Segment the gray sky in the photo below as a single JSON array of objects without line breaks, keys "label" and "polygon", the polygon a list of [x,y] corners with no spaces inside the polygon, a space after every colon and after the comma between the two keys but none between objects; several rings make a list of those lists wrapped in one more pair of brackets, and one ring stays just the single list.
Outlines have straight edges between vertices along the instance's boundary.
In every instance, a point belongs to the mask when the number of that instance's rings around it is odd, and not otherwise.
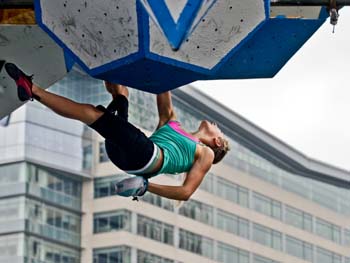
[{"label": "gray sky", "polygon": [[247,80],[231,80],[196,82],[193,85],[203,91],[268,132],[310,157],[345,169],[350,170],[350,86],[349,82],[350,72],[350,6],[340,10],[340,16],[334,35],[328,20],[282,69],[273,79]]}]

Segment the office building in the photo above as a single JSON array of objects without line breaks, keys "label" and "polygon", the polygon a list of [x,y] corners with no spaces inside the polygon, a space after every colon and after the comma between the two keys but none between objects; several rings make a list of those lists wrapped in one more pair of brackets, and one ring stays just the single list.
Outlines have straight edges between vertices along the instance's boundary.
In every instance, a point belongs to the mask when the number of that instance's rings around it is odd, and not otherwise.
[{"label": "office building", "polygon": [[[317,161],[302,154],[202,93],[188,86],[173,92],[173,101],[179,119],[186,130],[195,131],[201,118],[217,122],[229,139],[232,150],[222,162],[213,166],[201,185],[189,201],[180,203],[148,193],[137,202],[114,195],[111,183],[127,176],[110,162],[105,152],[103,138],[86,126],[76,121],[61,118],[37,102],[26,104],[11,115],[8,126],[0,128],[0,222],[0,262],[63,263],[143,263],[216,262],[239,263],[307,263],[350,263],[350,172]],[[92,79],[75,70],[50,90],[82,102],[107,105],[110,99],[101,81]],[[150,135],[157,125],[157,109],[154,95],[131,90],[129,120]],[[185,175],[160,175],[153,179],[157,183],[180,185]]]}]

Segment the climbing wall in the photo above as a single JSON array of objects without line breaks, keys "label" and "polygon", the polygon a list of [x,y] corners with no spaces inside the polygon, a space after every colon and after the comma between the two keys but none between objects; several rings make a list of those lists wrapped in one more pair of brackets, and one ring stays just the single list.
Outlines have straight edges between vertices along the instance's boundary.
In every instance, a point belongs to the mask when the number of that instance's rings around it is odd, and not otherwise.
[{"label": "climbing wall", "polygon": [[156,93],[175,88],[198,79],[204,79],[214,75],[218,68],[233,54],[238,51],[243,42],[247,41],[267,21],[269,8],[267,0],[246,0],[242,2],[235,0],[218,1],[214,0],[201,1],[197,0],[181,0],[177,1],[163,0],[132,0],[128,1],[108,0],[104,1],[84,0],[71,1],[61,0],[37,1],[36,12],[39,24],[56,42],[60,44],[73,59],[87,72],[94,77],[124,84],[143,90]]},{"label": "climbing wall", "polygon": [[[17,97],[17,89],[15,83],[7,74],[3,66],[5,62],[10,62],[18,64],[28,75],[34,74],[34,82],[44,88],[48,88],[67,74],[70,66],[65,63],[69,60],[66,60],[63,51],[41,28],[36,25],[17,25],[19,20],[17,19],[15,24],[0,24],[0,119],[8,114],[23,104]],[[20,21],[23,22],[22,17]],[[16,16],[10,16],[13,18]]]},{"label": "climbing wall", "polygon": [[60,42],[89,69],[95,69],[114,61],[122,59],[139,51],[137,15],[135,1],[100,1],[89,0],[69,1],[53,0],[55,1],[41,1],[42,17],[42,23],[49,27],[51,35]]},{"label": "climbing wall", "polygon": [[270,7],[269,0],[130,0],[106,0],[102,1],[86,0],[35,0],[35,17],[38,24],[63,50],[65,62],[68,68],[75,63],[93,77],[125,85],[152,93],[159,93],[198,80],[264,78],[273,77],[324,22],[328,15],[324,8],[316,7]]}]

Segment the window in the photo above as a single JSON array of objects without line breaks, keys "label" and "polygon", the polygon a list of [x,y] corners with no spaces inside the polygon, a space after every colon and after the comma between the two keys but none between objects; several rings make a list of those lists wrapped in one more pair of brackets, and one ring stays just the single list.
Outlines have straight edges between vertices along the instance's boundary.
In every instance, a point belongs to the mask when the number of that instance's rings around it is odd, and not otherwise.
[{"label": "window", "polygon": [[105,197],[115,195],[114,182],[118,181],[116,180],[122,180],[125,176],[125,178],[128,176],[124,175],[113,175],[115,176],[110,176],[99,178],[95,178],[94,181],[94,197],[97,198]]},{"label": "window", "polygon": [[129,121],[134,124],[150,131],[152,131],[156,128],[158,115],[156,106],[155,97],[150,94],[137,90],[130,90],[129,103],[130,107],[129,108]]},{"label": "window", "polygon": [[29,164],[27,165],[28,171],[31,175],[29,179],[28,192],[33,195],[62,206],[68,207],[80,211],[81,207],[81,194],[82,184],[81,180],[71,179],[77,176],[71,176],[68,174],[49,169],[44,168]]},{"label": "window", "polygon": [[172,245],[174,244],[174,231],[173,226],[169,225],[153,219],[140,215],[138,215],[137,220],[137,232],[138,234],[151,239],[167,244]]},{"label": "window", "polygon": [[286,252],[291,255],[305,260],[311,262],[313,262],[313,249],[311,244],[295,238],[288,236],[286,238]]},{"label": "window", "polygon": [[213,225],[213,208],[210,206],[200,202],[194,200],[190,200],[186,202],[185,202],[181,208],[180,206],[179,213],[179,214],[188,217],[206,224]]},{"label": "window", "polygon": [[350,246],[350,229],[344,229],[344,242],[345,246]]},{"label": "window", "polygon": [[312,219],[312,215],[298,209],[288,206],[286,206],[285,211],[285,219],[286,223],[310,232],[313,232]]},{"label": "window", "polygon": [[[25,262],[34,262],[57,263],[80,263],[80,251],[75,249],[70,248],[56,244],[36,238],[32,237],[26,237],[24,241],[26,246],[24,251]],[[15,253],[11,256],[16,255]]]},{"label": "window", "polygon": [[214,193],[214,176],[216,176],[212,173],[210,172],[208,173],[207,173],[202,182],[200,185],[200,189],[206,191],[210,193]]},{"label": "window", "polygon": [[254,224],[253,229],[253,240],[261,244],[281,251],[282,249],[282,234],[279,232],[269,228],[263,226],[258,224]]},{"label": "window", "polygon": [[280,188],[296,194],[302,197],[312,201],[334,211],[348,216],[350,213],[350,195],[348,194],[348,190],[311,179],[287,172],[279,168],[261,157],[231,138],[229,138],[233,150],[224,158],[225,163],[243,172],[248,175],[255,176]]},{"label": "window", "polygon": [[17,163],[13,164],[8,164],[0,166],[0,173],[1,175],[0,180],[0,184],[3,185],[15,183],[19,183],[20,181],[24,181],[24,179],[25,163]]},{"label": "window", "polygon": [[131,263],[131,251],[130,247],[124,246],[121,246],[112,248],[104,249],[95,249],[93,252],[93,263]]},{"label": "window", "polygon": [[25,201],[25,213],[24,215],[26,219],[26,231],[32,234],[38,234],[43,236],[47,238],[55,239],[58,241],[63,242],[69,245],[80,246],[80,225],[81,219],[80,215],[55,207],[27,198]]},{"label": "window", "polygon": [[108,213],[94,214],[94,233],[108,232],[115,231],[119,230],[130,231],[130,228],[131,214],[129,211],[125,210],[120,210],[118,211],[110,212]]},{"label": "window", "polygon": [[316,255],[316,262],[319,263],[341,263],[342,259],[341,255],[339,255],[337,254],[322,248],[318,247],[317,246]]},{"label": "window", "polygon": [[341,228],[333,224],[318,218],[316,220],[316,234],[320,236],[333,241],[339,244],[341,244]]},{"label": "window", "polygon": [[274,260],[264,257],[263,257],[259,255],[254,254],[253,257],[253,263],[281,263],[277,261],[275,261]]},{"label": "window", "polygon": [[138,250],[137,253],[137,263],[174,263],[174,260],[169,259],[152,254],[141,250]]},{"label": "window", "polygon": [[[9,235],[1,235],[0,238],[0,254],[5,263],[7,257],[21,256],[22,252],[23,242],[24,234],[13,234]],[[28,245],[26,252],[31,251],[32,247],[32,245]]]},{"label": "window", "polygon": [[323,184],[321,184],[316,187],[313,188],[313,193],[312,200],[321,205],[330,209],[334,210],[335,204],[341,203],[339,201],[339,191]]},{"label": "window", "polygon": [[32,253],[34,257],[36,256],[38,252],[38,248],[40,244],[37,242],[35,241],[31,244],[33,245],[32,249]]},{"label": "window", "polygon": [[245,219],[239,217],[235,215],[219,209],[217,211],[217,226],[218,228],[236,235],[249,239],[249,221]]},{"label": "window", "polygon": [[105,148],[105,144],[104,142],[100,142],[99,145],[99,161],[100,163],[107,162],[109,161],[109,157],[108,156]]},{"label": "window", "polygon": [[249,263],[249,252],[232,246],[219,242],[218,241],[217,254],[217,259],[219,262],[228,263],[233,263],[231,262],[238,263]]},{"label": "window", "polygon": [[23,216],[23,212],[25,208],[25,198],[23,197],[15,197],[17,198],[12,198],[0,199],[0,223],[5,221],[12,222],[10,221],[26,218]]},{"label": "window", "polygon": [[180,230],[180,239],[179,248],[207,257],[213,259],[213,240],[191,232],[181,229]]},{"label": "window", "polygon": [[[42,209],[44,217],[38,217],[36,222],[38,222],[42,221],[42,223],[52,226],[54,226],[57,228],[61,228],[66,231],[69,231],[75,233],[80,233],[80,220],[81,220],[80,216],[78,216],[74,214],[64,210],[43,205]],[[30,210],[29,213],[32,214],[32,212],[31,212],[37,205],[34,204],[34,201],[28,201],[28,206]],[[33,217],[29,217],[29,221],[31,218]]]},{"label": "window", "polygon": [[172,200],[165,198],[163,198],[157,195],[153,194],[149,192],[145,192],[147,193],[142,197],[139,199],[143,201],[170,211],[174,211],[174,204]]},{"label": "window", "polygon": [[90,169],[92,166],[92,161],[93,163],[92,156],[92,145],[90,144],[91,145],[84,146],[83,149],[83,169]]},{"label": "window", "polygon": [[249,201],[248,193],[248,189],[237,185],[227,180],[220,177],[217,178],[218,181],[217,184],[217,195],[225,199],[233,202],[245,207],[248,207]]},{"label": "window", "polygon": [[253,198],[254,206],[254,210],[264,214],[271,217],[281,220],[282,218],[281,211],[281,202],[276,201],[270,198],[255,192],[254,191]]}]

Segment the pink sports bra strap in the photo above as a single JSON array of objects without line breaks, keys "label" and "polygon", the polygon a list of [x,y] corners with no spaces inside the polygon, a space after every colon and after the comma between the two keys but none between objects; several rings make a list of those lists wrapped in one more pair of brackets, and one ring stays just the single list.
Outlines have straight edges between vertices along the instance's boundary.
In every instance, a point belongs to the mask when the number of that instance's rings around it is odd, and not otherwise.
[{"label": "pink sports bra strap", "polygon": [[180,134],[196,142],[196,143],[200,143],[199,139],[198,139],[190,134],[184,131],[181,127],[180,123],[177,121],[169,121],[168,124],[170,127]]}]

